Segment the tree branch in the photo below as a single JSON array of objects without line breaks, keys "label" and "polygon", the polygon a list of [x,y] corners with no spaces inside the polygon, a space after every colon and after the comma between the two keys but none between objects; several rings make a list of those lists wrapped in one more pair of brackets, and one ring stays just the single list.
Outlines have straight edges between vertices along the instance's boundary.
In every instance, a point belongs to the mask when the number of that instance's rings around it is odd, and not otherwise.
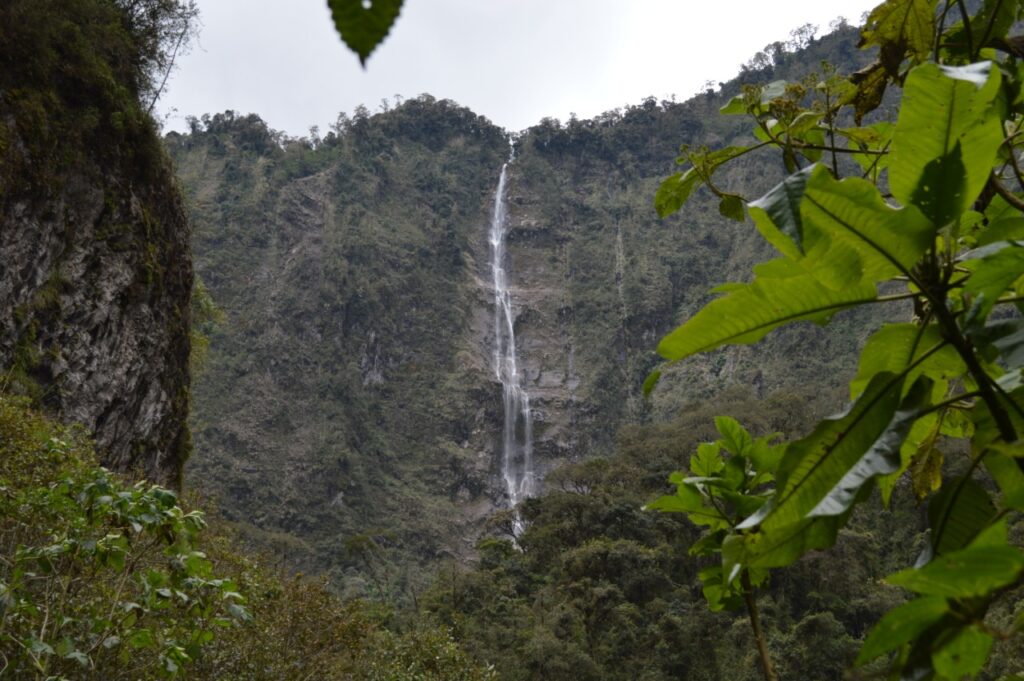
[{"label": "tree branch", "polygon": [[994,172],[990,174],[989,183],[999,196],[1005,200],[1012,206],[1018,210],[1024,212],[1024,202],[1018,197],[1008,190],[999,180]]}]

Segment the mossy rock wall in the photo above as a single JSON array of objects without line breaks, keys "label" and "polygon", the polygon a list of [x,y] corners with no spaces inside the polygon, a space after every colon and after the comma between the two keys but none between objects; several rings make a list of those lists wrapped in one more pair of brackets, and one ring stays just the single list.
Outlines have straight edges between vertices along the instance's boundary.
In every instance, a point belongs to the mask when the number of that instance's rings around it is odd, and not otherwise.
[{"label": "mossy rock wall", "polygon": [[94,435],[104,465],[176,486],[191,445],[186,423],[189,399],[188,357],[192,273],[188,224],[174,178],[154,125],[139,103],[137,73],[128,68],[136,49],[113,2],[101,0],[42,1],[13,0],[0,6],[0,379],[7,390],[26,393],[51,414],[85,425]]}]

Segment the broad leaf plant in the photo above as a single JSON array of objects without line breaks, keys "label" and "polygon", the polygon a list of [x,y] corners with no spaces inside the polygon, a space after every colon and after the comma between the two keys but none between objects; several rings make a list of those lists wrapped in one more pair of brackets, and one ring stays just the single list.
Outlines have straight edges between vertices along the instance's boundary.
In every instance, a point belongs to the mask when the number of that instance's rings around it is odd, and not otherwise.
[{"label": "broad leaf plant", "polygon": [[[699,186],[718,196],[721,214],[742,221],[748,215],[779,257],[755,266],[751,282],[720,285],[718,296],[660,342],[659,353],[671,363],[731,344],[752,344],[782,325],[805,320],[825,325],[840,310],[899,301],[913,311],[904,322],[884,325],[865,342],[846,411],[821,422],[803,439],[777,444],[770,438],[753,439],[731,418],[718,419],[722,440],[702,446],[691,459],[689,473],[672,476],[678,493],[656,500],[650,508],[683,512],[708,530],[691,552],[716,559],[700,574],[711,609],[747,606],[767,680],[776,678],[761,630],[753,591],[771,569],[792,564],[809,551],[831,547],[855,505],[873,497],[875,486],[886,504],[899,477],[907,475],[920,501],[927,502],[928,546],[915,563],[885,580],[908,591],[908,602],[888,612],[866,638],[857,665],[888,656],[893,679],[959,679],[975,677],[984,668],[993,641],[1021,634],[1024,615],[1007,631],[985,620],[990,607],[1024,584],[1024,553],[1008,532],[1024,507],[1024,185],[1020,154],[1024,116],[1024,37],[1013,34],[1023,12],[1019,0],[984,0],[972,15],[962,0],[890,0],[873,9],[862,32],[861,47],[875,49],[878,60],[846,80],[829,71],[819,80],[748,87],[722,109],[724,114],[750,116],[756,143],[719,149],[683,149],[678,162],[685,168],[662,183],[654,203],[662,216],[677,212]],[[715,172],[734,159],[763,148],[778,151],[790,176],[755,200],[720,184]],[[963,466],[942,466],[949,451],[967,452]],[[968,443],[961,449],[943,446],[949,439]],[[644,386],[649,391],[657,381],[657,371]]]}]

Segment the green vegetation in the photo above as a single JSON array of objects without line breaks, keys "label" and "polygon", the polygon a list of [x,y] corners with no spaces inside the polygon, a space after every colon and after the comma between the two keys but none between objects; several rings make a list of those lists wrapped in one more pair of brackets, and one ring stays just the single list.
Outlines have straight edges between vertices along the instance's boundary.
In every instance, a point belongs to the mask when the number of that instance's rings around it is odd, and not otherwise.
[{"label": "green vegetation", "polygon": [[[346,595],[388,598],[411,606],[445,557],[470,558],[487,514],[504,503],[497,477],[495,439],[501,428],[500,392],[490,367],[491,298],[485,292],[487,257],[486,229],[499,171],[509,152],[505,132],[460,106],[425,96],[340,118],[330,131],[295,140],[275,132],[256,116],[227,112],[192,120],[191,132],[165,137],[191,211],[196,270],[229,320],[209,329],[211,344],[204,370],[194,383],[194,422],[197,452],[186,475],[257,545],[279,552],[304,571],[328,570],[333,583]],[[763,396],[829,376],[823,404],[839,404],[841,387],[854,371],[857,344],[892,311],[869,310],[845,317],[825,332],[811,326],[782,331],[750,351],[727,350],[670,371],[649,404],[642,397],[642,380],[657,362],[654,343],[706,299],[706,288],[749,268],[765,250],[718,214],[715,201],[699,195],[679,215],[659,221],[649,202],[676,154],[663,142],[682,132],[696,145],[719,139],[738,145],[747,132],[736,120],[709,115],[741,86],[731,81],[720,95],[702,95],[688,102],[647,100],[592,120],[545,121],[516,138],[516,158],[509,171],[511,278],[520,292],[517,334],[539,417],[535,424],[537,460],[546,472],[568,461],[614,453],[616,431],[627,423],[671,420],[683,405],[741,384],[755,385]],[[846,29],[806,46],[805,58],[778,50],[777,75],[801,79],[810,64],[833,58],[858,69],[854,30]],[[763,178],[765,190],[784,176],[776,164],[751,157],[749,171]],[[793,367],[793,347],[810,348]],[[747,77],[768,79],[768,70]]]},{"label": "green vegetation", "polygon": [[28,679],[156,679],[160,678],[229,679],[338,678],[377,681],[401,679],[487,681],[492,673],[468,660],[445,631],[428,626],[401,636],[383,628],[389,613],[357,602],[342,603],[317,580],[285,576],[238,551],[218,520],[211,529],[201,511],[189,509],[173,492],[143,482],[132,484],[97,466],[91,444],[81,429],[60,426],[31,409],[23,399],[0,394],[0,675]]},{"label": "green vegetation", "polygon": [[127,484],[96,465],[84,433],[50,423],[14,398],[0,397],[0,580],[0,646],[5,670],[18,678],[69,678],[94,672],[111,679],[153,676],[158,668],[172,677],[183,665],[198,656],[203,645],[213,638],[215,630],[249,617],[235,583],[217,576],[205,554],[197,549],[197,537],[206,525],[200,512],[183,512],[174,493],[145,483]]},{"label": "green vegetation", "polygon": [[[712,546],[681,515],[653,513],[642,507],[665,489],[664,478],[684,465],[690,452],[700,448],[708,462],[716,461],[715,446],[700,443],[716,438],[713,415],[723,411],[737,415],[762,437],[778,432],[789,438],[807,428],[819,414],[808,413],[809,395],[797,393],[771,394],[760,400],[749,391],[734,388],[713,399],[687,405],[678,417],[667,422],[624,427],[614,456],[565,466],[547,476],[547,493],[522,505],[527,527],[516,543],[498,534],[479,543],[480,560],[472,571],[442,570],[432,590],[420,600],[423,608],[446,625],[475,657],[492,662],[502,679],[578,679],[754,681],[760,677],[753,635],[743,620],[726,609],[703,607],[700,577],[721,567],[718,556],[689,554],[688,547]],[[829,681],[843,677],[868,629],[886,610],[903,600],[899,590],[881,582],[882,576],[911,560],[925,539],[914,524],[917,513],[904,490],[888,510],[870,509],[856,516],[844,530],[833,553],[811,557],[788,570],[774,573],[759,599],[767,645],[776,659],[781,678]],[[1012,665],[1017,648],[1000,652],[1002,662]]]},{"label": "green vegetation", "polygon": [[[718,287],[718,296],[660,342],[659,353],[673,362],[728,344],[754,343],[779,326],[803,319],[825,325],[838,310],[912,299],[915,313],[912,322],[884,325],[866,343],[850,391],[853,402],[845,412],[817,423],[810,435],[779,446],[752,439],[731,419],[718,419],[723,440],[697,449],[686,473],[675,473],[676,495],[659,498],[651,507],[684,513],[710,530],[690,552],[717,556],[717,564],[700,573],[711,609],[746,604],[765,679],[778,679],[763,634],[753,589],[775,568],[791,565],[811,551],[834,545],[855,504],[869,498],[876,483],[887,503],[900,477],[908,473],[919,498],[928,500],[929,538],[915,564],[885,578],[917,596],[884,615],[856,658],[859,665],[893,652],[892,670],[902,678],[973,679],[986,666],[994,641],[1019,639],[1021,621],[1005,622],[1024,583],[1024,554],[1013,532],[1024,506],[1024,465],[1018,440],[1024,425],[1019,309],[1024,273],[1018,240],[1024,203],[1009,186],[1024,191],[1017,155],[1023,113],[1016,53],[1007,34],[1020,17],[1019,3],[987,2],[972,17],[963,4],[891,0],[874,9],[863,32],[862,46],[878,47],[879,59],[852,79],[750,87],[723,108],[723,113],[751,115],[758,143],[712,150],[684,147],[679,162],[690,167],[662,183],[655,202],[661,214],[673,213],[703,184],[718,198],[721,214],[742,221],[747,207],[761,235],[783,256],[755,266],[753,282]],[[721,187],[715,174],[733,160],[763,148],[779,150],[790,176],[756,202]],[[878,107],[888,84],[903,87],[895,122],[883,119],[862,127],[863,117]],[[957,450],[939,446],[944,440],[965,442]]]},{"label": "green vegetation", "polygon": [[139,182],[164,179],[165,159],[152,119],[139,99],[154,97],[158,79],[171,67],[175,45],[181,35],[190,36],[196,13],[194,3],[175,0],[67,0],[13,0],[0,8],[4,39],[0,45],[0,87],[4,92],[4,121],[0,126],[0,153],[3,157],[0,199],[9,200],[25,191],[34,192],[37,202],[51,198],[66,171],[88,160],[103,168],[114,168]]},{"label": "green vegetation", "polygon": [[191,376],[196,376],[201,370],[206,360],[210,342],[210,335],[218,326],[226,321],[226,315],[213,299],[202,280],[197,277],[194,282],[192,292],[191,327],[190,342],[191,346],[190,365]]}]

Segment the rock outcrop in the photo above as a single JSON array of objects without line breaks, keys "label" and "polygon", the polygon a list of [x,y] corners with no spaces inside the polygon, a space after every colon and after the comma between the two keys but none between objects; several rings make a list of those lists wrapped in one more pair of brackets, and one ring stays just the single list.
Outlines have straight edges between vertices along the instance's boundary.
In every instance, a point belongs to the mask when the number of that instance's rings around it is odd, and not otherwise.
[{"label": "rock outcrop", "polygon": [[123,68],[115,37],[126,37],[112,20],[114,3],[57,3],[16,0],[0,10],[0,389],[27,394],[63,421],[80,423],[93,433],[105,466],[176,486],[191,445],[186,422],[189,400],[190,306],[192,274],[188,224],[173,175],[153,124],[139,103],[135,74]]}]

